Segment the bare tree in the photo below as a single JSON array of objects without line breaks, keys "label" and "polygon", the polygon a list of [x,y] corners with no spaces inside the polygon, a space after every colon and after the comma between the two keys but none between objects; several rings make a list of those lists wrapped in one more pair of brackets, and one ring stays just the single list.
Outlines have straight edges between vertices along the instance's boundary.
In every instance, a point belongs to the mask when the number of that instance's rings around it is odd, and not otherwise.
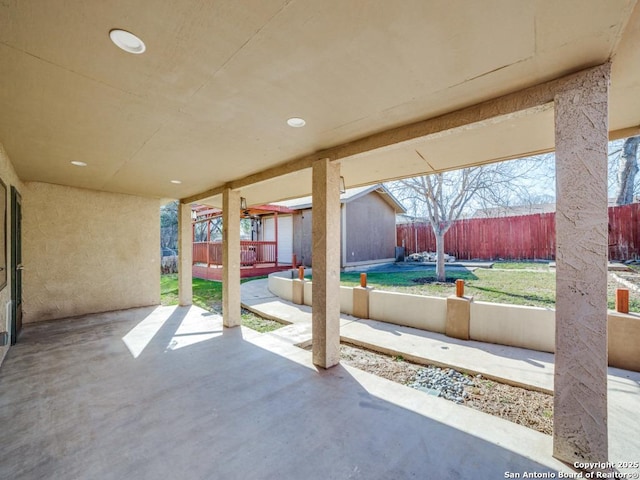
[{"label": "bare tree", "polygon": [[[426,216],[432,227],[436,240],[438,280],[443,281],[445,277],[444,248],[444,236],[454,222],[475,209],[502,207],[506,213],[512,206],[531,206],[544,202],[552,202],[555,198],[555,156],[551,153],[532,157],[482,166],[412,178],[395,182],[388,186],[400,200],[411,206],[415,216]],[[640,136],[609,142],[609,194],[617,193],[617,204],[631,203],[640,189],[637,158],[640,145]]]},{"label": "bare tree", "polygon": [[618,189],[616,199],[616,205],[624,205],[632,203],[634,199],[634,193],[636,185],[636,176],[638,172],[637,154],[640,143],[640,136],[628,137],[624,142],[618,165]]},{"label": "bare tree", "polygon": [[400,199],[423,205],[426,216],[433,230],[436,240],[436,251],[437,255],[436,270],[438,281],[445,281],[444,237],[452,224],[462,216],[463,212],[473,206],[508,206],[530,204],[534,191],[531,187],[531,177],[543,174],[548,175],[550,161],[554,157],[545,155],[516,161],[505,162],[405,179],[394,183],[390,187]]},{"label": "bare tree", "polygon": [[177,201],[161,206],[160,211],[161,235],[161,247],[167,247],[176,250],[178,237],[178,202]]}]

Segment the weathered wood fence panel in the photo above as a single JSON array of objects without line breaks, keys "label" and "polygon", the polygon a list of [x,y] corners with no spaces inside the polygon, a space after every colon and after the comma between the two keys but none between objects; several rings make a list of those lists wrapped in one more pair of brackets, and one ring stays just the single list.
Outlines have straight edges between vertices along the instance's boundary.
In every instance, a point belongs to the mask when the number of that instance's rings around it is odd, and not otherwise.
[{"label": "weathered wood fence panel", "polygon": [[[547,213],[521,216],[490,218],[467,219],[456,221],[445,236],[445,252],[459,259],[482,259],[487,260],[506,259],[511,260],[540,259],[553,260],[555,256],[555,213]],[[622,261],[637,258],[640,254],[640,230],[638,222],[640,215],[640,203],[609,208],[609,259]],[[397,244],[405,247],[407,254],[426,251],[435,251],[435,237],[429,224],[418,223],[397,225]]]}]

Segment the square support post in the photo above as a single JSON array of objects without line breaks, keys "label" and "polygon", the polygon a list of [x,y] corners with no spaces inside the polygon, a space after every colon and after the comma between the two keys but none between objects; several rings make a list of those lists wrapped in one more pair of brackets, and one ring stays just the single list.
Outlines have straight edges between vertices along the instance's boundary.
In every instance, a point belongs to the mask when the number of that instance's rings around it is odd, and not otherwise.
[{"label": "square support post", "polygon": [[179,245],[178,268],[178,279],[179,305],[184,306],[192,305],[192,276],[193,254],[193,231],[191,213],[191,205],[180,203],[178,207],[178,241]]},{"label": "square support post", "polygon": [[225,327],[235,327],[241,325],[240,269],[240,192],[229,189],[225,189],[223,193],[223,283],[223,323]]},{"label": "square support post", "polygon": [[610,63],[582,74],[555,95],[556,194],[557,198],[556,225],[557,248],[556,259],[556,342],[555,356],[553,453],[555,457],[570,464],[574,462],[606,462],[608,458],[607,400],[607,276],[608,248],[607,152],[608,134],[608,89],[610,73]]},{"label": "square support post", "polygon": [[314,161],[312,169],[312,193],[313,205],[312,228],[313,287],[312,292],[312,348],[313,364],[325,368],[329,368],[339,363],[340,353],[340,240],[341,236],[340,209],[340,165],[327,159]]},{"label": "square support post", "polygon": [[470,340],[470,313],[473,297],[460,297],[453,295],[448,297],[447,298],[447,309],[445,331],[445,335],[454,338],[465,340]]}]

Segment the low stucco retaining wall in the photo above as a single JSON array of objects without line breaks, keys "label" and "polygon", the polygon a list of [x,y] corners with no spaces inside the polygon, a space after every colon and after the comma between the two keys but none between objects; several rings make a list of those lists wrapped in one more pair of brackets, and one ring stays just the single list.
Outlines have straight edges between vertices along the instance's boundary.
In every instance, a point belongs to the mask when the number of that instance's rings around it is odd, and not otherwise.
[{"label": "low stucco retaining wall", "polygon": [[341,312],[349,315],[353,315],[353,288],[349,287],[341,286],[340,289],[340,304]]},{"label": "low stucco retaining wall", "polygon": [[424,296],[372,290],[369,297],[369,311],[371,319],[383,321],[390,323],[441,333],[445,333],[447,307],[446,298]]},{"label": "low stucco retaining wall", "polygon": [[608,343],[609,365],[629,370],[640,371],[640,316],[625,314],[614,312],[609,312],[608,319]]},{"label": "low stucco retaining wall", "polygon": [[479,341],[520,347],[535,350],[553,353],[555,348],[555,311],[550,309],[483,302],[470,302],[470,338]]},{"label": "low stucco retaining wall", "polygon": [[293,281],[289,278],[285,278],[278,276],[274,275],[269,277],[268,282],[268,287],[271,292],[275,295],[287,301],[291,302],[293,298]]},{"label": "low stucco retaining wall", "polygon": [[[288,301],[293,302],[293,286],[294,280],[298,278],[298,274],[297,270],[287,270],[289,271],[277,272],[269,275],[268,282],[268,289],[275,295]],[[353,315],[353,287],[340,286],[340,300],[341,312],[349,315]],[[305,280],[303,286],[303,301],[306,306],[311,306],[312,298],[312,281]],[[305,274],[312,274],[312,269],[305,269]]]},{"label": "low stucco retaining wall", "polygon": [[[553,353],[555,349],[555,310],[544,308],[482,302],[475,302],[469,298],[470,306],[467,320],[469,324],[469,338],[473,340]],[[368,295],[369,319],[445,334],[447,325],[447,298],[415,295],[369,289]],[[610,366],[636,371],[640,371],[640,316],[610,311],[608,315],[608,345]],[[293,278],[297,278],[297,272],[280,272],[269,276],[269,290],[285,300],[292,301]],[[354,307],[354,288],[341,286],[340,291],[341,312],[352,315]],[[312,297],[312,281],[304,281],[304,304],[310,306]]]},{"label": "low stucco retaining wall", "polygon": [[[340,311],[345,314],[352,315],[353,313],[353,287],[340,286]],[[304,304],[311,307],[312,301],[312,281],[304,281]]]}]

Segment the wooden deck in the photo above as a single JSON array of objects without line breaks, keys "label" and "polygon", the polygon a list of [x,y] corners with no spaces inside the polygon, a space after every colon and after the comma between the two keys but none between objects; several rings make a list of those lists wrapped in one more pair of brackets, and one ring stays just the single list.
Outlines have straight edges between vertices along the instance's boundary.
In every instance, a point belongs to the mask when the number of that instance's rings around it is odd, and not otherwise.
[{"label": "wooden deck", "polygon": [[[292,265],[283,265],[275,266],[275,264],[260,264],[251,266],[241,267],[241,278],[246,278],[262,276],[277,272],[291,269]],[[208,267],[205,265],[192,265],[192,273],[193,277],[202,279],[218,281],[222,281],[222,272],[223,270],[221,266],[213,265]]]}]

